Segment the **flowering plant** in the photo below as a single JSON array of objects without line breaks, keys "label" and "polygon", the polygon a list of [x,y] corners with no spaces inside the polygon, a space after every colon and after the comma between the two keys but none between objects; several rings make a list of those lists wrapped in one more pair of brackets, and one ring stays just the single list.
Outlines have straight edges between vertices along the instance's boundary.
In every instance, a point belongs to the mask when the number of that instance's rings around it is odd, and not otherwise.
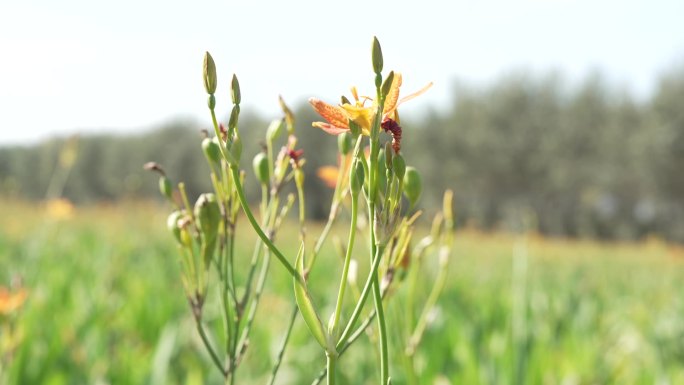
[{"label": "flowering plant", "polygon": [[[445,194],[444,211],[436,216],[431,233],[413,246],[414,222],[421,212],[414,212],[421,190],[420,176],[415,168],[406,165],[401,149],[402,130],[397,109],[401,103],[425,92],[432,84],[400,100],[401,74],[392,72],[383,78],[383,59],[379,41],[373,39],[372,61],[375,78],[375,97],[359,96],[356,89],[352,88],[353,103],[343,95],[341,105],[332,105],[312,97],[309,102],[325,121],[312,125],[338,137],[340,167],[323,169],[318,172],[334,190],[328,221],[313,246],[307,243],[304,181],[304,151],[298,149],[294,115],[281,97],[282,119],[275,120],[266,130],[264,150],[255,156],[252,163],[261,191],[262,199],[256,216],[248,203],[244,191],[245,175],[241,169],[242,149],[239,125],[241,95],[238,79],[234,74],[229,85],[233,105],[227,125],[219,123],[215,114],[217,81],[216,66],[210,54],[205,54],[203,77],[213,128],[213,137],[207,135],[201,144],[211,171],[212,192],[203,194],[191,205],[182,182],[176,190],[163,170],[157,163],[148,163],[145,167],[160,174],[160,190],[175,208],[167,220],[181,256],[182,281],[198,332],[214,364],[228,384],[235,381],[237,369],[249,345],[249,338],[272,258],[276,259],[293,280],[293,309],[284,339],[271,372],[269,383],[274,383],[295,320],[300,315],[326,358],[326,365],[314,383],[327,379],[329,385],[337,382],[339,358],[375,321],[379,351],[380,384],[390,384],[388,329],[400,325],[389,325],[385,312],[386,303],[397,286],[406,282],[411,291],[423,281],[418,271],[425,254],[438,249],[440,269],[421,311],[416,313],[415,300],[407,301],[404,349],[397,353],[411,359],[427,325],[428,315],[444,285],[452,242],[453,223],[450,191]],[[311,294],[316,288],[309,284],[309,277],[316,274],[316,261],[333,225],[346,206],[351,217],[346,247],[341,248],[342,264],[334,310],[326,323]],[[239,242],[236,231],[240,212],[245,216],[258,237],[244,281],[237,283],[235,245]],[[276,244],[276,236],[296,200],[298,204],[299,249],[296,255],[286,255]],[[210,285],[219,287],[223,329],[222,344],[207,329],[203,311]],[[367,230],[369,267],[366,278],[357,283],[356,234]],[[347,288],[351,284],[357,294],[353,307],[346,309]],[[286,145],[276,154],[274,144],[285,128],[287,137]],[[283,186],[293,182],[297,193],[283,197]],[[360,202],[365,202],[365,221],[358,221],[364,214]],[[366,309],[369,297],[373,298],[372,310]]]}]

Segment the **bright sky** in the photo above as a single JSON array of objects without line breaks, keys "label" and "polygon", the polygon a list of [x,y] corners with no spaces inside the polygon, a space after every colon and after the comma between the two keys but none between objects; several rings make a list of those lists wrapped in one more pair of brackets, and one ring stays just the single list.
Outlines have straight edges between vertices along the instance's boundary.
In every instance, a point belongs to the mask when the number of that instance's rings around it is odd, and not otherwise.
[{"label": "bright sky", "polygon": [[514,69],[557,70],[575,80],[598,68],[615,83],[643,95],[652,90],[657,74],[684,61],[684,34],[682,30],[683,0],[616,1],[580,0],[505,0],[323,1],[305,0],[273,1],[184,1],[6,0],[0,4],[0,144],[25,143],[75,132],[132,132],[182,116],[209,122],[201,76],[202,55],[207,49],[215,58],[219,73],[218,107],[229,111],[228,81],[234,71],[241,82],[243,107],[277,115],[277,94],[282,94],[291,105],[313,96],[334,102],[354,84],[369,93],[372,85],[370,46],[373,34],[379,37],[385,56],[385,68],[403,72],[405,92],[418,89],[431,80],[436,84],[421,100],[406,105],[406,114],[429,105],[444,106],[451,98],[454,78],[478,84],[489,82]]}]

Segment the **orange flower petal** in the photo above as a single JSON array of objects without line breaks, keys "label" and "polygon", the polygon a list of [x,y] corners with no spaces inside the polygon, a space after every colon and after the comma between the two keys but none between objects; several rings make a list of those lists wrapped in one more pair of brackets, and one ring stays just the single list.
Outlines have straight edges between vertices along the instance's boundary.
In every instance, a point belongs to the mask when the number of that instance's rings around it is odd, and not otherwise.
[{"label": "orange flower petal", "polygon": [[347,116],[344,111],[339,107],[328,104],[316,98],[310,98],[309,102],[316,111],[326,120],[332,125],[338,127],[344,128],[348,128]]},{"label": "orange flower petal", "polygon": [[10,293],[7,289],[0,287],[0,314],[8,314],[13,312],[20,308],[24,302],[28,294],[25,289],[20,289],[15,293]]},{"label": "orange flower petal", "polygon": [[331,188],[335,188],[337,183],[338,175],[338,168],[333,166],[324,166],[317,169],[317,176],[322,180],[327,187]]},{"label": "orange flower petal", "polygon": [[395,71],[393,80],[389,91],[386,97],[383,112],[384,115],[390,113],[396,109],[399,98],[399,94],[400,88],[402,84],[402,78],[401,73]]},{"label": "orange flower petal", "polygon": [[348,132],[349,130],[348,128],[338,127],[328,123],[322,122],[315,122],[311,124],[313,125],[311,126],[319,128],[321,129],[327,133],[333,135],[338,135],[344,132]]}]

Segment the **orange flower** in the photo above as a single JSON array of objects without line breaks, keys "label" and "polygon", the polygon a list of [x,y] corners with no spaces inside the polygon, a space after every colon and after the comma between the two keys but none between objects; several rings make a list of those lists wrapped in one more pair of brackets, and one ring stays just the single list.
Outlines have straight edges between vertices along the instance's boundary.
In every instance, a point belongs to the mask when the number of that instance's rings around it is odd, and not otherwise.
[{"label": "orange flower", "polygon": [[22,288],[14,293],[10,293],[8,289],[4,287],[0,287],[0,315],[7,315],[15,311],[20,308],[23,304],[28,294],[26,290]]},{"label": "orange flower", "polygon": [[[337,185],[339,174],[339,166],[341,162],[341,157],[338,157],[338,166],[323,166],[317,169],[317,175],[324,183],[328,187],[334,189]],[[345,168],[343,172],[345,176],[348,175],[349,170],[352,162],[353,154],[349,153],[346,157],[344,164]],[[344,188],[348,178],[344,178],[341,180],[341,184],[340,188]]]},{"label": "orange flower", "polygon": [[[377,104],[370,97],[363,97],[363,102],[359,98],[355,88],[351,88],[355,101],[354,105],[346,103],[339,106],[334,106],[316,98],[310,98],[309,102],[317,113],[327,121],[325,122],[314,122],[312,125],[319,128],[332,135],[336,135],[349,130],[349,121],[353,121],[361,127],[364,135],[369,135],[372,123],[374,119],[377,108]],[[402,77],[400,73],[395,73],[390,89],[386,97],[383,112],[382,121],[389,119],[397,120],[396,110],[399,105],[420,95],[427,91],[432,86],[431,82],[420,90],[399,100],[399,92],[402,82]],[[365,102],[369,100],[373,102],[367,107]]]}]

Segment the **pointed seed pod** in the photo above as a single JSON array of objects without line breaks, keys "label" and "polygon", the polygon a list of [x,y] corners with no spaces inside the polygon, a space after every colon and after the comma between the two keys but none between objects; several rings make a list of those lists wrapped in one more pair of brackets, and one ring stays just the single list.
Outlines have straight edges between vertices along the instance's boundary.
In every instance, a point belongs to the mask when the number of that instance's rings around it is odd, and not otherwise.
[{"label": "pointed seed pod", "polygon": [[421,194],[422,190],[422,184],[420,175],[417,170],[413,167],[410,166],[405,168],[404,183],[404,193],[409,201],[411,206],[413,207],[419,198]]},{"label": "pointed seed pod", "polygon": [[209,137],[203,139],[201,144],[204,155],[209,163],[211,164],[220,165],[221,154],[218,142],[218,140],[214,140],[217,138],[207,138]]},{"label": "pointed seed pod", "polygon": [[272,121],[267,130],[266,136],[268,141],[273,142],[280,134],[282,130],[283,123],[283,119],[277,119]]},{"label": "pointed seed pod", "polygon": [[197,225],[204,238],[205,242],[209,244],[215,242],[218,232],[221,219],[221,211],[217,200],[215,194],[211,193],[205,193],[200,195],[194,206],[194,213]]},{"label": "pointed seed pod", "polygon": [[159,187],[161,194],[167,198],[167,199],[172,200],[173,188],[172,184],[168,177],[167,178],[165,175],[160,177],[159,182]]},{"label": "pointed seed pod", "polygon": [[253,158],[253,167],[255,175],[262,185],[267,185],[269,181],[270,176],[269,175],[269,171],[268,158],[264,152],[260,152]]},{"label": "pointed seed pod", "polygon": [[241,95],[239,83],[237,78],[235,74],[234,73],[232,78],[231,85],[231,95],[232,101],[235,105],[240,104],[241,100]]},{"label": "pointed seed pod", "polygon": [[350,176],[350,189],[353,194],[358,194],[360,191],[365,181],[365,175],[363,165],[360,161],[355,161],[351,169]]},{"label": "pointed seed pod", "polygon": [[183,212],[178,210],[171,213],[167,219],[167,226],[176,240],[180,243],[182,243],[181,236],[181,230],[178,223],[179,219],[183,216]]},{"label": "pointed seed pod", "polygon": [[231,113],[228,126],[229,126],[229,130],[235,130],[237,126],[240,110],[240,109],[239,105],[234,105],[231,111]]},{"label": "pointed seed pod", "polygon": [[209,95],[213,95],[215,93],[217,86],[217,81],[216,68],[215,63],[209,52],[205,52],[204,60],[203,65],[203,76],[204,86],[206,91]]},{"label": "pointed seed pod", "polygon": [[377,37],[374,37],[372,47],[372,61],[373,69],[376,74],[381,74],[383,67],[383,57],[381,47]]},{"label": "pointed seed pod", "polygon": [[345,132],[339,135],[338,136],[338,147],[339,151],[342,155],[346,155],[350,152],[352,145],[352,141],[351,134],[346,132]]},{"label": "pointed seed pod", "polygon": [[400,181],[403,180],[405,174],[406,168],[405,162],[403,158],[400,154],[394,154],[392,162],[392,166],[394,173]]},{"label": "pointed seed pod", "polygon": [[391,71],[388,75],[386,79],[384,81],[381,89],[383,98],[385,98],[388,94],[391,88],[393,82],[394,76],[394,71]]}]

